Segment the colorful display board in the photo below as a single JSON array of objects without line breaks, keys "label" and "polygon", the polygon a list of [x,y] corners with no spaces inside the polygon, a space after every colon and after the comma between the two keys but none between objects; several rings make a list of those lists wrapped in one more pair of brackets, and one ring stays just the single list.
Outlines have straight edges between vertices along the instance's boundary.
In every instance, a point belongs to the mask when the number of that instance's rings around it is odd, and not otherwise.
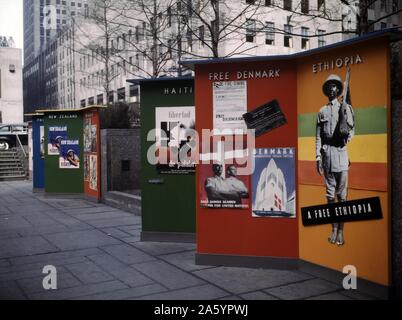
[{"label": "colorful display board", "polygon": [[83,117],[80,111],[71,110],[69,111],[65,110],[61,111],[56,110],[54,111],[45,111],[44,120],[45,154],[45,192],[48,193],[82,194],[84,192],[82,159],[83,153]]},{"label": "colorful display board", "polygon": [[[197,167],[197,199],[196,203],[197,221],[197,251],[196,258],[198,263],[227,264],[229,258],[236,265],[248,264],[245,260],[250,257],[277,259],[272,265],[278,262],[284,267],[295,268],[298,256],[298,222],[295,218],[294,199],[296,174],[294,157],[293,163],[286,167],[286,181],[276,168],[285,165],[284,159],[276,158],[271,163],[265,156],[272,156],[272,152],[276,150],[277,156],[284,150],[294,151],[297,146],[297,81],[295,61],[246,61],[239,63],[227,61],[195,65],[195,86],[196,126],[200,141],[200,163]],[[244,130],[249,127],[256,130],[255,144],[250,145]],[[267,187],[273,180],[277,186],[276,192],[269,194]],[[206,137],[202,132],[207,129],[211,134],[211,138]],[[257,171],[247,171],[256,163]],[[261,192],[256,196],[258,188]]]},{"label": "colorful display board", "polygon": [[32,149],[33,171],[33,191],[40,191],[44,190],[45,183],[44,178],[44,166],[45,150],[45,146],[44,125],[43,114],[39,114],[35,115],[32,115]]},{"label": "colorful display board", "polygon": [[[355,268],[358,277],[380,288],[391,286],[390,209],[390,60],[389,43],[391,32],[380,33],[315,50],[285,56],[189,61],[182,64],[195,69],[196,128],[200,137],[200,163],[197,167],[197,197],[196,202],[197,224],[197,244],[196,263],[218,265],[297,267],[303,261],[341,275],[346,266]],[[235,164],[238,159],[248,159],[253,166],[248,172]],[[254,130],[255,139],[238,139],[246,127]],[[205,140],[203,129],[209,129],[211,137]]]},{"label": "colorful display board", "polygon": [[[370,220],[345,222],[337,226],[337,239],[331,240],[333,226],[329,224],[305,226],[299,216],[300,258],[341,272],[345,265],[355,265],[359,277],[384,285],[390,285],[391,258],[390,253],[390,171],[389,160],[390,148],[389,143],[390,131],[390,68],[388,39],[386,37],[315,54],[300,60],[298,70],[298,176],[299,208],[325,204],[334,198],[340,208],[348,210],[338,210],[333,215],[350,217],[369,216],[376,212],[382,218]],[[323,93],[323,85],[330,76],[341,79],[342,91],[349,85],[350,98],[348,103],[353,111],[354,130],[347,139],[347,143],[333,147],[331,142],[319,141],[326,133],[331,131],[331,116],[329,98]],[[344,205],[339,204],[338,200],[346,201],[366,199],[372,197],[379,197],[381,206],[369,213],[369,207]],[[337,190],[332,187],[330,180],[332,175],[340,171],[344,172],[346,182],[336,184]],[[317,154],[321,155],[329,168],[320,176],[316,169]],[[339,242],[339,230],[342,230],[343,246]],[[332,100],[342,102],[342,95]]]},{"label": "colorful display board", "polygon": [[82,194],[90,200],[99,201],[101,196],[100,189],[100,162],[99,158],[100,146],[100,133],[99,106],[90,106],[92,107],[74,110],[42,110],[43,114],[44,112],[42,129],[36,130],[42,130],[43,142],[41,149],[44,154],[44,178],[45,192],[51,194]]},{"label": "colorful display board", "polygon": [[100,120],[98,110],[97,108],[91,108],[83,111],[83,164],[82,162],[84,173],[84,190],[86,195],[94,199],[99,200],[101,196],[100,177]]},{"label": "colorful display board", "polygon": [[[133,81],[140,84],[141,100],[141,187],[142,209],[142,231],[141,240],[172,241],[194,241],[195,223],[195,166],[192,160],[181,161],[183,157],[179,158],[180,154],[188,155],[189,145],[193,144],[190,132],[194,129],[196,118],[196,113],[194,105],[194,91],[192,78],[165,78]],[[149,162],[149,155],[156,155],[155,162]]]}]

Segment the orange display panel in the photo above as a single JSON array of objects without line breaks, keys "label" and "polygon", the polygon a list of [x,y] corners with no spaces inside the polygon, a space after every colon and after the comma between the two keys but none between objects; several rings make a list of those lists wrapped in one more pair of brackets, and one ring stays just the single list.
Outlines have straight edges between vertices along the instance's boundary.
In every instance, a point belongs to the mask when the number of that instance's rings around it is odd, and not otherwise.
[{"label": "orange display panel", "polygon": [[[344,266],[349,265],[356,267],[357,276],[382,285],[390,285],[390,209],[389,140],[389,128],[390,100],[389,82],[390,76],[388,42],[386,38],[365,42],[359,45],[347,46],[303,58],[298,61],[297,80],[297,92],[299,177],[298,184],[299,208],[323,204],[327,203],[325,180],[316,170],[316,128],[321,125],[318,114],[319,110],[328,104],[328,99],[322,92],[323,83],[332,75],[339,76],[341,80],[345,81],[347,71],[350,67],[350,81],[351,105],[354,111],[354,134],[346,145],[349,164],[346,171],[348,176],[346,200],[353,200],[379,196],[382,210],[382,219],[366,221],[345,222],[343,226],[343,245],[335,245],[328,240],[333,229],[330,224],[315,226],[304,226],[299,215],[299,245],[300,259],[342,272]],[[331,161],[338,161],[335,157],[345,151],[339,149],[331,155]]]}]

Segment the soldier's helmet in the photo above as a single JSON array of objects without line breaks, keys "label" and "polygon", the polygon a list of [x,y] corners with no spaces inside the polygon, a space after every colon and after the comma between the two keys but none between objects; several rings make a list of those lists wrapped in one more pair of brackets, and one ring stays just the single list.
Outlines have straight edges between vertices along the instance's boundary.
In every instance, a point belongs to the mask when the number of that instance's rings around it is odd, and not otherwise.
[{"label": "soldier's helmet", "polygon": [[343,85],[341,79],[338,75],[332,74],[326,79],[326,80],[323,85],[322,89],[324,94],[327,96],[328,89],[330,84],[335,84],[338,88],[338,97],[341,93],[342,95]]}]

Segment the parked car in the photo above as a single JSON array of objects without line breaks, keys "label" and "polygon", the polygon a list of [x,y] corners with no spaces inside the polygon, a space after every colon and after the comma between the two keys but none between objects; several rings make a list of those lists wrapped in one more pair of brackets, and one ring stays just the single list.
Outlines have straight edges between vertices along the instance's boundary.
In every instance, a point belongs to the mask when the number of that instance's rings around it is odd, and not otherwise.
[{"label": "parked car", "polygon": [[25,122],[20,124],[0,124],[0,150],[7,150],[16,146],[17,146],[18,142],[17,135],[22,145],[26,145],[28,141],[28,126]]}]

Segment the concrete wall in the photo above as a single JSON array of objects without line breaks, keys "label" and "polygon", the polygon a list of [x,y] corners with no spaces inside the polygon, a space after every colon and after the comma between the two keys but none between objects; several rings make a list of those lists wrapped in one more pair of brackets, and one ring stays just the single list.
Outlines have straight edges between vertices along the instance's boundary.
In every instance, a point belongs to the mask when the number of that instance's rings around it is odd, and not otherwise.
[{"label": "concrete wall", "polygon": [[402,210],[400,209],[402,206],[402,197],[400,196],[402,193],[402,155],[400,151],[402,147],[402,100],[394,100],[392,107],[392,155],[391,153],[392,161],[392,271],[393,285],[395,290],[395,294],[400,300],[402,297]]},{"label": "concrete wall", "polygon": [[[107,163],[102,162],[102,180],[107,191],[122,191],[140,189],[140,128],[134,129],[106,129],[102,130],[102,150],[106,150],[106,158],[103,151],[102,155],[107,159]],[[122,165],[122,161],[129,161],[129,171],[123,171]]]},{"label": "concrete wall", "polygon": [[[2,115],[2,123],[19,123],[23,122],[23,98],[22,75],[21,49],[13,48],[0,48],[0,111]],[[10,72],[10,65],[14,65],[15,69],[15,72]]]}]

